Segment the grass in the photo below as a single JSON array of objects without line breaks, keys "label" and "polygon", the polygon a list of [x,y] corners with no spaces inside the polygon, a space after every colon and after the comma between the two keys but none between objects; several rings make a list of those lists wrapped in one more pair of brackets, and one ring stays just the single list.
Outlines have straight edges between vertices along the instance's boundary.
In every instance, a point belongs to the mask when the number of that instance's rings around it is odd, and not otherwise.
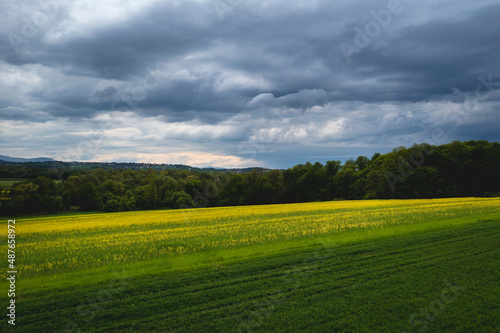
[{"label": "grass", "polygon": [[5,188],[11,188],[14,184],[26,180],[24,179],[7,179],[3,180],[0,180],[0,187]]},{"label": "grass", "polygon": [[[25,267],[18,280],[18,328],[26,332],[111,332],[115,331],[194,332],[373,332],[401,331],[416,332],[424,329],[429,332],[494,332],[500,323],[497,316],[500,296],[499,281],[500,199],[460,199],[342,202],[212,209],[189,212],[174,211],[60,216],[18,219],[18,264]],[[57,262],[68,256],[68,250],[78,263],[70,267],[47,266],[37,252],[41,250],[46,262]],[[137,257],[100,264],[95,258],[135,252]],[[129,239],[134,236],[156,251],[141,257],[142,245]],[[100,247],[99,234],[122,241],[125,246],[109,242]],[[160,255],[157,244],[178,242],[170,251]],[[195,247],[179,252],[176,248],[203,242],[214,246]],[[279,231],[284,230],[277,239],[266,237],[266,233]],[[141,238],[148,232],[156,237]],[[88,262],[81,259],[88,256],[94,259]],[[2,305],[8,301],[2,292]],[[254,239],[250,242],[239,242],[243,239]],[[0,283],[3,291],[8,286]],[[66,250],[70,243],[77,244]],[[320,231],[308,233],[312,228]]]},{"label": "grass", "polygon": [[[13,178],[0,178],[0,186],[1,188],[10,189],[14,184],[24,181],[29,179]],[[55,180],[56,184],[57,183],[61,182],[61,180]]]}]

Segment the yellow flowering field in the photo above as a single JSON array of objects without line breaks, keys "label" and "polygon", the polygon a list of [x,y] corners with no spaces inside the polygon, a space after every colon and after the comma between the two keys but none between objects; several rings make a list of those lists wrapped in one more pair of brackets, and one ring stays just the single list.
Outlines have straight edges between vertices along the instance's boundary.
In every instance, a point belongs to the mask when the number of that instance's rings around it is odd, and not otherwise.
[{"label": "yellow flowering field", "polygon": [[341,201],[312,203],[177,210],[130,212],[99,214],[75,214],[22,218],[16,219],[16,244],[18,252],[17,268],[20,276],[35,276],[84,268],[96,268],[137,261],[166,257],[179,256],[219,249],[226,249],[296,239],[322,236],[366,228],[382,228],[403,224],[413,224],[500,212],[500,198],[454,198],[452,199]]}]

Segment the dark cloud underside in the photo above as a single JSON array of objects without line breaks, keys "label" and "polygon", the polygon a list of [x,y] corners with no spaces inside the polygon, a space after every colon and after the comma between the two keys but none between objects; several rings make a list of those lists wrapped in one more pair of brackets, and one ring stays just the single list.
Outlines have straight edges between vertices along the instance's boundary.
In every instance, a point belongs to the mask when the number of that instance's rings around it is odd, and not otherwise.
[{"label": "dark cloud underside", "polygon": [[[500,83],[499,3],[495,1],[400,1],[396,10],[388,17],[391,1],[354,1],[343,3],[324,1],[257,1],[225,2],[221,0],[169,2],[151,1],[74,2],[61,0],[40,3],[5,1],[0,4],[3,25],[0,29],[0,117],[3,121],[1,154],[30,157],[50,154],[62,159],[144,160],[222,166],[258,165],[284,167],[315,160],[342,159],[424,141],[439,144],[455,140],[485,139],[498,142]],[[445,134],[438,140],[432,135],[437,130]],[[346,55],[345,44],[356,51]],[[363,39],[369,42],[361,46],[356,43]]]}]

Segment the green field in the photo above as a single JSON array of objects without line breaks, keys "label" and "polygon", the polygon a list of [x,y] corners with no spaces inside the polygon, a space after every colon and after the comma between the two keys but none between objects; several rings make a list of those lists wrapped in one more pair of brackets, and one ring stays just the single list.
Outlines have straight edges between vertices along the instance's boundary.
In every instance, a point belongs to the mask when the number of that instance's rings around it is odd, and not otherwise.
[{"label": "green field", "polygon": [[[28,179],[12,178],[0,178],[0,187],[3,188],[10,188],[15,184],[26,180]],[[60,183],[62,181],[60,180],[55,180],[56,183]]]},{"label": "green field", "polygon": [[[16,286],[16,329],[22,332],[386,332],[498,332],[500,303],[500,199],[461,198],[424,200],[379,200],[317,203],[104,214],[79,214],[16,218],[16,263],[18,271]],[[6,274],[2,269],[1,303],[8,305]],[[9,329],[6,315],[1,329]],[[2,246],[7,251],[6,241]]]},{"label": "green field", "polygon": [[13,186],[14,184],[25,180],[26,179],[0,179],[0,187],[5,188],[9,188]]}]

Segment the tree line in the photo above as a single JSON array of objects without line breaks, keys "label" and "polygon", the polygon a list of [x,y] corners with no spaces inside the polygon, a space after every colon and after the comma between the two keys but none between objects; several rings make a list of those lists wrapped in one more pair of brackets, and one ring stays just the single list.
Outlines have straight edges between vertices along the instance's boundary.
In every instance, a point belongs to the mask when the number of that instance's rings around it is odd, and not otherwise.
[{"label": "tree line", "polygon": [[29,175],[30,179],[15,184],[9,189],[1,189],[0,214],[7,215],[41,213],[70,210],[117,212],[123,211],[249,205],[308,202],[349,199],[398,199],[479,196],[499,196],[500,189],[500,143],[481,141],[454,142],[439,146],[416,144],[409,148],[399,147],[386,154],[375,153],[371,158],[364,156],[342,162],[337,160],[300,164],[285,170],[255,169],[249,172],[222,172],[180,169],[155,170],[103,169],[86,170],[24,169],[12,166],[0,168],[0,177]]}]

